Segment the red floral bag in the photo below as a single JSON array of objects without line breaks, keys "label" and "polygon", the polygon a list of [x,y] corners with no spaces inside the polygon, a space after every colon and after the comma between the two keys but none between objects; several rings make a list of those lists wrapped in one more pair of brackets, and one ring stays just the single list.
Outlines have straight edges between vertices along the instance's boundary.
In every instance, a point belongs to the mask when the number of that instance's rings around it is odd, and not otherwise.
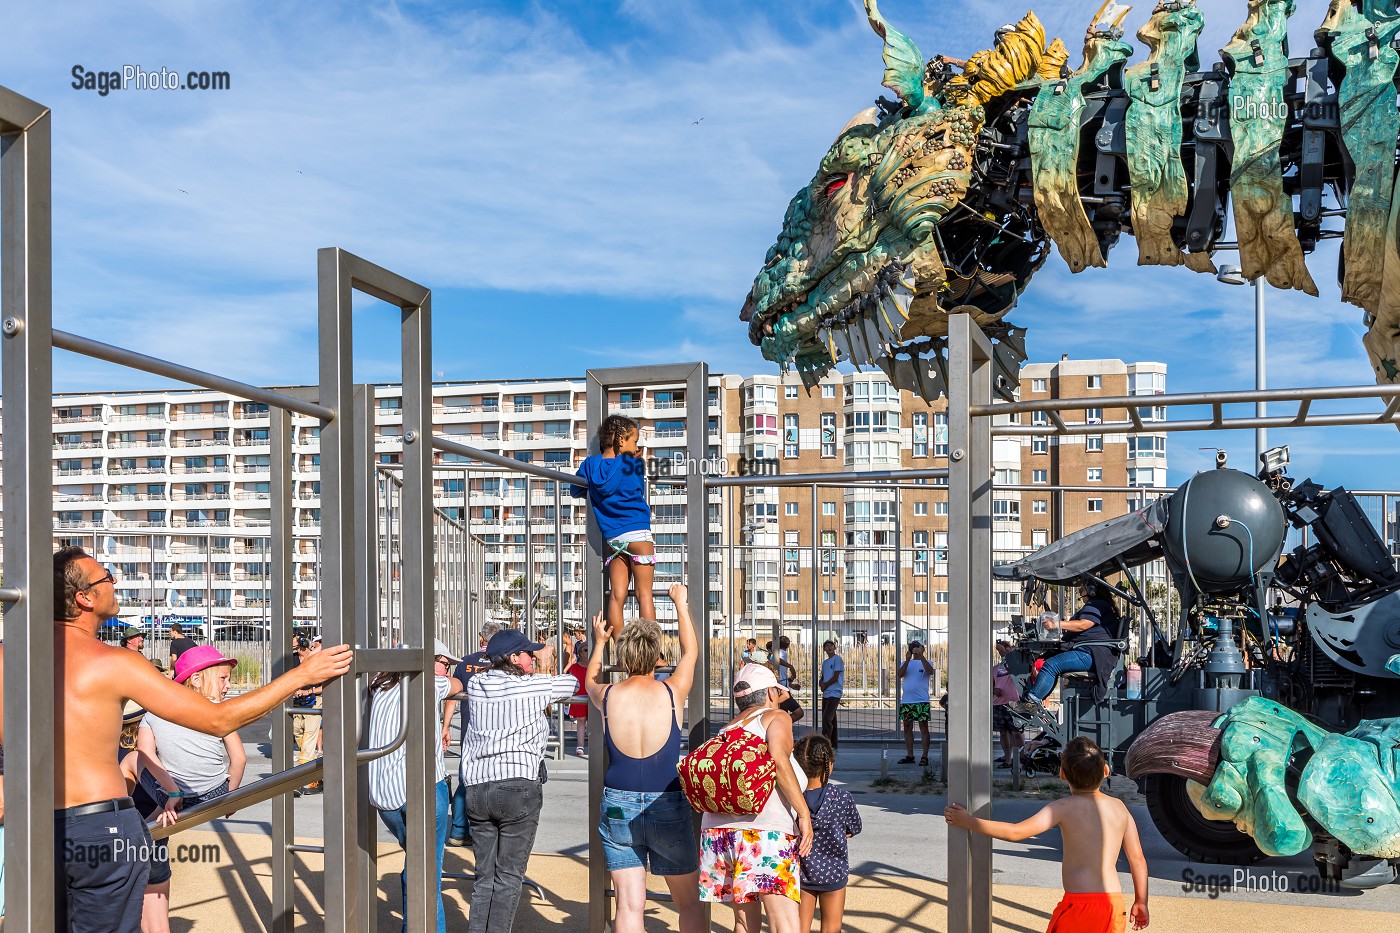
[{"label": "red floral bag", "polygon": [[730,815],[752,815],[761,811],[776,787],[776,765],[765,741],[755,736],[741,725],[719,733],[682,758],[677,768],[683,790],[690,804],[699,812]]}]

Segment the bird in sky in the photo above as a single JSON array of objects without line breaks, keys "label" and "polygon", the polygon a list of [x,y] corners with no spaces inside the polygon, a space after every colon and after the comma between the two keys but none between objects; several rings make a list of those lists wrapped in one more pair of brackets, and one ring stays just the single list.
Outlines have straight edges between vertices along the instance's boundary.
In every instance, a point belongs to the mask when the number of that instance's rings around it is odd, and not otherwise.
[{"label": "bird in sky", "polygon": [[704,117],[702,115],[702,117],[693,122],[692,125],[698,125],[703,121]]}]

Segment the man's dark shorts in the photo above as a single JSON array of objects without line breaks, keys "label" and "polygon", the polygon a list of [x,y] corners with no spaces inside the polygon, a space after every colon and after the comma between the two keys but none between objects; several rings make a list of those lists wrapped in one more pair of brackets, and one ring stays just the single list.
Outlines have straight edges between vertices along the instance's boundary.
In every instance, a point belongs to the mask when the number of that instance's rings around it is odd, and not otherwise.
[{"label": "man's dark shorts", "polygon": [[55,829],[56,862],[55,879],[55,929],[83,933],[139,933],[143,899],[150,871],[147,859],[151,838],[139,813],[134,807],[114,812],[110,811],[69,818],[56,814]]},{"label": "man's dark shorts", "polygon": [[995,732],[1020,732],[1021,728],[1011,714],[1009,705],[1002,704],[992,706],[992,725]]}]

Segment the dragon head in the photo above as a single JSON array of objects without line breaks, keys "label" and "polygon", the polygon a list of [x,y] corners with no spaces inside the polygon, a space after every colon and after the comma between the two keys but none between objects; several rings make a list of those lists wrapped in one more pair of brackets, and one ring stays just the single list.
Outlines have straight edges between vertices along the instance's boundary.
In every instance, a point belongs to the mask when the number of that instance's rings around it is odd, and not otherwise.
[{"label": "dragon head", "polygon": [[999,323],[1046,256],[1046,237],[1018,195],[983,183],[997,170],[995,136],[984,132],[990,123],[1021,119],[1043,77],[1059,77],[1068,55],[1059,39],[1046,46],[1043,27],[1033,13],[998,31],[994,48],[960,61],[939,56],[926,63],[914,42],[883,20],[875,0],[865,0],[867,19],[884,42],[884,85],[896,93],[899,103],[883,99],[848,122],[828,149],[811,181],[789,203],[780,235],[769,251],[739,316],[749,324],[749,338],[785,370],[794,364],[809,387],[840,360],[879,366],[897,384],[932,400],[944,391],[949,313],[970,313],[999,344],[998,361],[1013,374],[1025,352],[1018,329]]}]

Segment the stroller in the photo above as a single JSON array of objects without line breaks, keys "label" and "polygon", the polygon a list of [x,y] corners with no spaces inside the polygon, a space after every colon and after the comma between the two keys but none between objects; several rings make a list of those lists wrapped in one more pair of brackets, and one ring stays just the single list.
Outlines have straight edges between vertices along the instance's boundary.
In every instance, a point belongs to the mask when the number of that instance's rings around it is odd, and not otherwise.
[{"label": "stroller", "polygon": [[1058,777],[1061,765],[1061,742],[1046,730],[1042,730],[1035,738],[1027,741],[1020,751],[1020,761],[1022,773],[1027,776],[1039,773]]}]

